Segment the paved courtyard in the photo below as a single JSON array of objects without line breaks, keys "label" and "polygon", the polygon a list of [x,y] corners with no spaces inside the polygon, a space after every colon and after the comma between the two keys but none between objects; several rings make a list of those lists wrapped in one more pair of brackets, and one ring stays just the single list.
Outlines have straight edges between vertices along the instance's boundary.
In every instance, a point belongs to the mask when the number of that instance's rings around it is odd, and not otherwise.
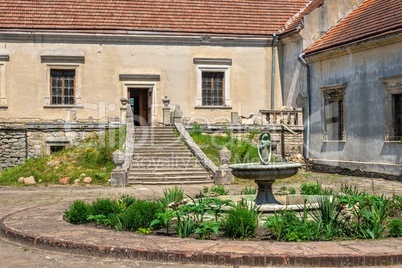
[{"label": "paved courtyard", "polygon": [[[133,195],[139,198],[150,199],[162,197],[163,189],[171,186],[149,185],[138,185],[125,188],[117,188],[94,186],[87,186],[11,187],[0,187],[0,217],[3,218],[9,215],[6,223],[22,232],[32,233],[33,237],[52,236],[56,239],[78,238],[82,241],[105,244],[121,243],[129,248],[142,244],[145,252],[149,246],[161,243],[150,237],[142,236],[140,240],[130,239],[130,235],[137,238],[136,234],[127,235],[111,233],[106,234],[103,230],[97,229],[87,232],[74,225],[71,230],[69,224],[62,222],[62,212],[74,199],[93,200],[99,197],[118,197],[123,194]],[[217,267],[212,265],[194,264],[184,264],[167,261],[160,261],[131,259],[116,257],[101,257],[98,252],[83,251],[59,250],[55,248],[40,248],[31,243],[10,241],[0,237],[0,267],[121,267],[206,267]],[[402,239],[353,242],[340,245],[331,242],[318,244],[300,243],[287,244],[286,248],[282,243],[273,243],[257,246],[263,247],[265,251],[272,250],[275,254],[285,250],[296,252],[307,255],[318,256],[317,252],[328,250],[329,252],[336,251],[342,256],[342,251],[348,252],[352,247],[354,254],[365,254],[372,249],[372,255],[386,251],[390,254],[402,254]],[[356,184],[361,189],[389,195],[396,193],[402,195],[402,182],[388,181],[377,179],[337,176],[327,180],[325,176],[310,176],[308,180],[321,182],[335,188],[346,182],[351,185]],[[251,245],[244,241],[238,241],[219,244],[219,249],[214,252],[225,249],[227,252],[230,248],[235,253],[247,253]],[[180,245],[176,245],[170,241],[164,241],[166,247],[176,248],[183,247],[195,252],[202,243],[210,243],[206,241],[201,242],[196,240],[180,241]],[[209,185],[183,185],[186,194],[193,195]],[[226,187],[233,193],[239,192],[242,187],[238,185],[231,185]],[[218,267],[247,267],[231,264]],[[299,186],[290,182],[286,186]],[[276,185],[273,187],[278,189],[281,185]],[[390,267],[402,267],[395,265]]]}]

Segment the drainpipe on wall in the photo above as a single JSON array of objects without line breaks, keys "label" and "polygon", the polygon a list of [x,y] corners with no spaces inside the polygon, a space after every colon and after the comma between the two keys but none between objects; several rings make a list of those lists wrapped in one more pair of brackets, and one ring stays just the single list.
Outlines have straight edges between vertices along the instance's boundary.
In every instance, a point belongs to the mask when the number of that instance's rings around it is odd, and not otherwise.
[{"label": "drainpipe on wall", "polygon": [[311,106],[311,88],[310,83],[311,85],[310,78],[310,67],[304,58],[305,54],[301,52],[298,59],[300,63],[306,67],[307,85],[307,117],[306,136],[306,148],[304,157],[307,159],[309,158],[310,135],[310,126]]},{"label": "drainpipe on wall", "polygon": [[273,36],[272,45],[272,58],[271,77],[271,107],[272,111],[274,108],[275,100],[274,102],[275,94],[275,67],[276,55],[275,50],[277,38],[277,36],[274,32]]}]

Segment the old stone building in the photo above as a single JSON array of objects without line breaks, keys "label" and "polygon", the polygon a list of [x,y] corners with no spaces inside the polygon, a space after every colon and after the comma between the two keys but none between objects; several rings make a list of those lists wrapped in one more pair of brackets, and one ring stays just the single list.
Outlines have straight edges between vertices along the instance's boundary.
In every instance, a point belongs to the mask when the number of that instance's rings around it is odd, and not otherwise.
[{"label": "old stone building", "polygon": [[239,0],[215,1],[211,0],[81,1],[77,0],[57,1],[3,0],[0,5],[0,128],[3,168],[23,161],[27,158],[47,153],[58,146],[74,143],[90,131],[104,130],[124,121],[126,110],[132,109],[137,125],[159,126],[164,121],[162,100],[167,96],[170,100],[169,108],[179,107],[184,123],[198,122],[209,126],[236,121],[254,114],[250,120],[244,119],[242,123],[276,125],[282,122],[292,126],[304,137],[303,154],[319,167],[340,167],[352,170],[361,170],[401,176],[401,145],[395,141],[400,127],[400,92],[401,58],[401,0],[380,1],[376,0]]}]

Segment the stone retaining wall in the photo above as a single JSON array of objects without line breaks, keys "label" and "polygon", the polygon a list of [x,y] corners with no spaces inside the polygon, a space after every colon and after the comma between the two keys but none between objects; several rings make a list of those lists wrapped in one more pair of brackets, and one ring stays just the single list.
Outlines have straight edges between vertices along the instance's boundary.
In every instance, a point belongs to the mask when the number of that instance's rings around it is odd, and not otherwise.
[{"label": "stone retaining wall", "polygon": [[0,148],[1,152],[0,157],[0,171],[23,163],[29,158],[35,158],[50,154],[51,148],[53,146],[68,146],[73,145],[81,141],[90,135],[96,133],[100,134],[109,129],[118,128],[120,125],[96,124],[81,124],[77,123],[73,124],[63,124],[59,123],[55,124],[47,123],[43,123],[39,124],[4,124],[0,126]]}]

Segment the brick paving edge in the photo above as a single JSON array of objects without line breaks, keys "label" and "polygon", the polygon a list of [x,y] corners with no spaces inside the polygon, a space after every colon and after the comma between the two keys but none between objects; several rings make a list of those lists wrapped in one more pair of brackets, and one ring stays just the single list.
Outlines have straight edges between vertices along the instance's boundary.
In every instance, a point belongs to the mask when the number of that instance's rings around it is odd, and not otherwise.
[{"label": "brick paving edge", "polygon": [[352,255],[348,254],[340,255],[329,255],[311,256],[291,255],[287,254],[279,255],[259,255],[236,253],[206,253],[200,252],[178,251],[149,250],[121,247],[114,247],[105,245],[85,243],[57,239],[50,237],[36,236],[18,231],[6,226],[5,221],[13,215],[31,209],[27,208],[4,216],[0,221],[0,235],[6,239],[48,250],[59,251],[84,255],[130,259],[142,261],[152,261],[189,264],[222,265],[232,265],[237,268],[241,265],[259,267],[269,266],[318,267],[378,266],[402,264],[402,252],[397,254],[390,254],[382,253],[370,255],[365,254],[359,255]]}]

